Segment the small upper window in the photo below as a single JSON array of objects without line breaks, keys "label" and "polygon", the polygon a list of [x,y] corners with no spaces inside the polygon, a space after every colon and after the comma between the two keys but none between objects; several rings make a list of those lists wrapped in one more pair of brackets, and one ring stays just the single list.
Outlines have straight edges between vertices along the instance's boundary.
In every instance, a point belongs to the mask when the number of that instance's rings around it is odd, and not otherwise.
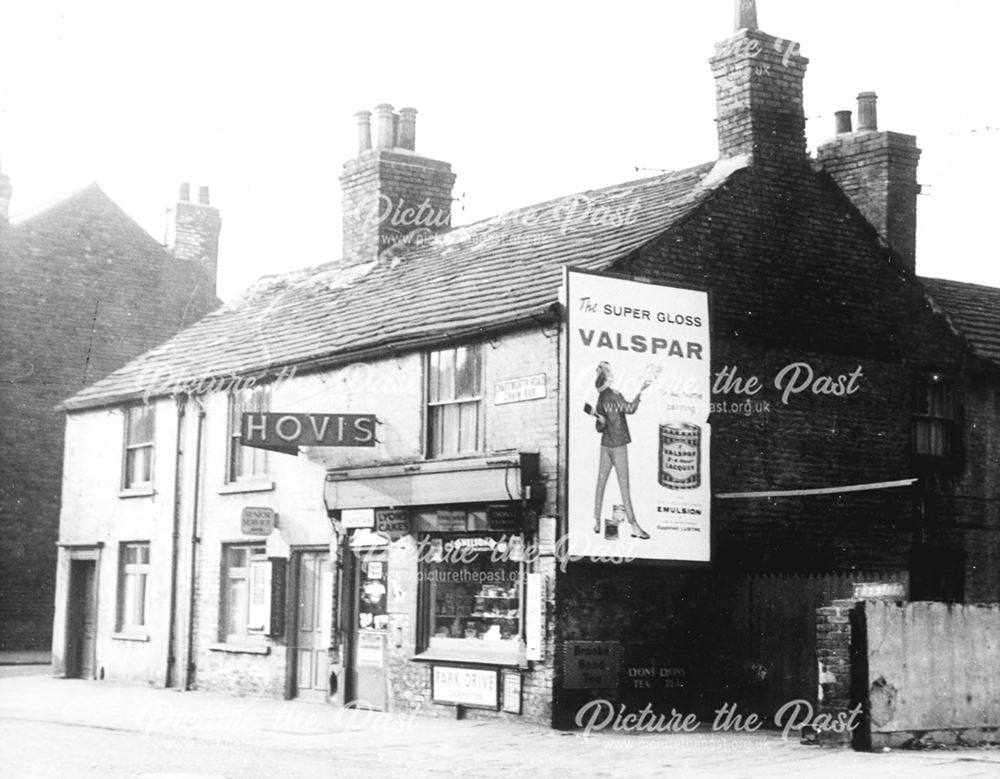
[{"label": "small upper window", "polygon": [[952,456],[954,444],[956,409],[956,401],[953,380],[937,373],[917,376],[915,387],[913,416],[914,448],[915,454],[929,457],[948,458]]},{"label": "small upper window", "polygon": [[262,477],[267,474],[268,463],[266,450],[259,448],[243,446],[241,438],[241,422],[243,413],[265,412],[270,410],[271,395],[269,386],[259,386],[233,391],[229,397],[229,429],[226,482],[230,483]]},{"label": "small upper window", "polygon": [[152,485],[155,415],[155,406],[144,404],[130,407],[126,410],[125,427],[125,454],[123,486],[127,489]]},{"label": "small upper window", "polygon": [[480,346],[458,347],[430,352],[428,363],[428,456],[432,457],[480,451],[482,444],[481,389],[482,358]]}]

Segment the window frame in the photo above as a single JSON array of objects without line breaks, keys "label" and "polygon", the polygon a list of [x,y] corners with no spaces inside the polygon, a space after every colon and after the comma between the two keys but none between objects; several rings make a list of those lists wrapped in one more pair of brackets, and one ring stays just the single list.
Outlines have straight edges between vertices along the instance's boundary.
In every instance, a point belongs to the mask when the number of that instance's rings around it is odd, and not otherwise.
[{"label": "window frame", "polygon": [[[149,541],[123,541],[119,545],[116,621],[116,632],[137,635],[147,635],[150,612],[151,546]],[[135,588],[128,585],[134,579],[142,583],[141,621],[135,619],[136,605],[135,600]],[[128,553],[132,548],[138,551],[137,559],[134,563],[128,559]]]},{"label": "window frame", "polygon": [[[466,343],[428,351],[425,355],[423,388],[424,396],[425,443],[424,450],[426,459],[441,459],[466,456],[482,453],[485,447],[485,407],[484,399],[485,353],[481,343]],[[458,354],[459,350],[470,350],[474,356],[474,391],[470,394],[459,394]],[[471,448],[463,448],[462,419],[462,407],[475,409],[475,428]],[[447,408],[458,408],[458,418],[457,447],[445,446],[442,442],[453,436],[443,432],[448,422],[444,417]],[[445,354],[451,358],[450,387],[447,397],[440,397],[440,388],[441,372],[436,366]],[[439,415],[442,432],[439,436],[436,432]]]},{"label": "window frame", "polygon": [[[265,543],[259,542],[246,542],[223,543],[220,569],[219,642],[229,644],[241,644],[260,643],[271,634],[271,623],[272,577],[271,562],[267,556]],[[234,605],[232,597],[232,581],[245,581],[243,597],[244,602],[239,605],[242,630],[231,632]],[[235,566],[231,564],[230,552],[246,551],[246,565]],[[263,600],[254,604],[255,594],[263,595]],[[233,571],[239,572],[235,577]]]},{"label": "window frame", "polygon": [[[911,445],[914,456],[925,462],[950,462],[956,455],[959,408],[957,387],[954,377],[943,372],[923,371],[914,375],[912,386],[911,421]],[[938,398],[933,395],[939,386],[944,394]],[[939,447],[934,444],[935,434],[940,441]],[[928,442],[925,446],[922,442],[925,438]]]},{"label": "window frame", "polygon": [[[246,447],[238,443],[241,438],[241,414],[247,411],[270,411],[272,400],[271,386],[264,384],[229,391],[227,395],[227,429],[224,485],[237,485],[265,481],[269,478],[271,464],[267,450],[257,447]],[[238,466],[242,469],[249,452],[252,463],[260,462],[260,471],[256,470],[256,464],[250,473],[235,473]],[[259,392],[260,398],[260,408],[254,407]]]},{"label": "window frame", "polygon": [[[123,418],[123,448],[121,482],[121,489],[127,492],[150,491],[153,486],[155,473],[156,406],[152,404],[138,404],[125,407]],[[147,440],[137,441],[131,440],[133,414],[143,412],[149,415],[149,436]],[[139,451],[148,449],[147,459],[149,476],[148,480],[140,481],[130,478],[135,472],[135,467],[133,463],[133,454]]]},{"label": "window frame", "polygon": [[[462,652],[467,652],[472,660],[483,651],[497,650],[511,656],[523,654],[526,637],[525,584],[528,571],[527,558],[522,554],[518,560],[512,556],[506,561],[494,559],[494,552],[483,550],[476,553],[485,557],[490,571],[506,570],[503,587],[498,579],[482,580],[476,585],[474,572],[467,580],[460,577],[458,583],[479,591],[472,595],[473,614],[443,613],[438,609],[437,596],[442,577],[433,575],[435,568],[447,570],[450,566],[462,572],[470,567],[468,563],[460,562],[461,552],[444,552],[445,562],[435,562],[432,554],[427,554],[439,542],[444,550],[449,542],[462,543],[462,539],[489,537],[498,542],[512,543],[511,539],[516,538],[519,545],[524,548],[524,534],[496,531],[458,533],[427,532],[419,535],[418,546],[421,550],[418,576],[417,653],[434,653],[442,651],[454,653],[453,661],[461,661]],[[476,623],[502,626],[504,622],[500,616],[475,615],[476,606],[483,605],[481,598],[496,598],[499,602],[517,600],[516,631],[507,639],[501,639],[500,645],[484,637],[446,636],[437,635],[443,621],[450,617],[463,621],[463,631],[469,630],[469,623]],[[488,596],[484,593],[485,587],[495,587],[516,594]],[[515,582],[509,582],[512,573]]]}]

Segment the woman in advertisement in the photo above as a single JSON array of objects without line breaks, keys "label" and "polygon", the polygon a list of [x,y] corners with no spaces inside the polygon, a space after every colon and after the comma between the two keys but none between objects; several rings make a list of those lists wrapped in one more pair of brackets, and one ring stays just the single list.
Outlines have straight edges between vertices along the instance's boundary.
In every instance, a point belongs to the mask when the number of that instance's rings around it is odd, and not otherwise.
[{"label": "woman in advertisement", "polygon": [[600,533],[602,509],[606,484],[613,466],[616,472],[626,518],[631,528],[631,537],[649,540],[649,534],[637,523],[632,505],[629,478],[628,445],[631,441],[626,415],[636,413],[642,393],[651,383],[648,379],[643,382],[639,391],[631,402],[626,401],[622,394],[611,387],[614,377],[610,364],[603,360],[598,364],[595,385],[599,393],[596,407],[591,409],[588,403],[584,410],[596,417],[596,428],[602,435],[594,508],[595,520],[594,532]]}]

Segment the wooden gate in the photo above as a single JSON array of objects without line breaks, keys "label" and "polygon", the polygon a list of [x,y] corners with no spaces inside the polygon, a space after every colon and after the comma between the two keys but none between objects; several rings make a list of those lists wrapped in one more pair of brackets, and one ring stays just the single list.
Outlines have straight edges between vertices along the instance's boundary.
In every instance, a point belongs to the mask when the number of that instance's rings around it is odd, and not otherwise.
[{"label": "wooden gate", "polygon": [[738,577],[716,577],[714,593],[718,606],[713,626],[706,631],[711,638],[710,665],[703,677],[709,682],[703,702],[708,708],[717,708],[724,703],[736,703],[741,712],[754,712],[770,721],[776,711],[787,702],[800,699],[816,706],[819,687],[819,673],[816,652],[816,609],[837,598],[851,597],[854,583],[871,581],[890,582],[906,581],[906,572],[854,572],[810,575],[758,575]]}]

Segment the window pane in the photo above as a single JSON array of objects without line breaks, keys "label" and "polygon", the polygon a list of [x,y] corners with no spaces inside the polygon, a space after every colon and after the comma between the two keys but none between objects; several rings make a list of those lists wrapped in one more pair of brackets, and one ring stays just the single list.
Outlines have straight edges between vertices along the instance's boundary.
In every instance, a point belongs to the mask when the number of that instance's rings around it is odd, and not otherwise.
[{"label": "window pane", "polygon": [[459,404],[450,404],[442,407],[443,415],[442,449],[444,454],[449,454],[459,452],[460,417]]},{"label": "window pane", "polygon": [[229,568],[241,568],[246,567],[248,550],[245,548],[234,547],[228,549],[228,559],[227,563]]},{"label": "window pane", "polygon": [[430,565],[426,580],[433,586],[430,606],[433,611],[431,622],[433,636],[481,641],[517,641],[521,631],[520,589],[519,584],[520,564],[510,559],[493,560],[490,552],[481,552],[470,559],[464,554],[464,561],[450,561]]},{"label": "window pane", "polygon": [[135,449],[129,449],[125,455],[125,487],[131,487],[137,484],[144,484],[152,480],[152,448],[144,445]]},{"label": "window pane", "polygon": [[147,598],[147,576],[145,573],[135,574],[136,586],[136,598],[134,619],[132,623],[135,626],[145,626],[145,621]]},{"label": "window pane", "polygon": [[152,406],[144,405],[131,407],[128,412],[127,434],[128,438],[127,442],[132,445],[153,442],[153,430],[154,410]]},{"label": "window pane", "polygon": [[139,466],[138,467],[138,476],[140,482],[147,483],[151,481],[152,473],[152,447],[143,447],[137,450]]},{"label": "window pane", "polygon": [[248,584],[245,578],[230,579],[228,597],[228,622],[227,631],[229,635],[242,635],[246,633],[247,626],[248,606],[247,590]]},{"label": "window pane", "polygon": [[450,400],[455,397],[455,350],[449,350],[441,353],[440,371],[439,375],[440,379],[438,400],[443,401]]},{"label": "window pane", "polygon": [[138,562],[145,564],[149,564],[149,555],[150,551],[148,545],[142,545],[138,547],[139,553],[139,558]]},{"label": "window pane", "polygon": [[136,545],[129,545],[125,547],[124,554],[124,562],[128,564],[138,563],[138,550],[140,548]]},{"label": "window pane", "polygon": [[467,403],[459,404],[460,416],[460,432],[459,451],[464,452],[476,451],[478,438],[478,418],[479,402],[471,402]]},{"label": "window pane", "polygon": [[427,378],[428,384],[428,402],[434,403],[439,400],[440,396],[439,390],[440,374],[440,370],[439,366],[440,360],[440,352],[436,352],[429,353],[428,366],[428,374]]},{"label": "window pane", "polygon": [[454,397],[459,398],[465,398],[470,396],[472,391],[471,371],[473,361],[469,353],[469,349],[465,347],[460,347],[455,350],[455,384],[456,382]]}]

